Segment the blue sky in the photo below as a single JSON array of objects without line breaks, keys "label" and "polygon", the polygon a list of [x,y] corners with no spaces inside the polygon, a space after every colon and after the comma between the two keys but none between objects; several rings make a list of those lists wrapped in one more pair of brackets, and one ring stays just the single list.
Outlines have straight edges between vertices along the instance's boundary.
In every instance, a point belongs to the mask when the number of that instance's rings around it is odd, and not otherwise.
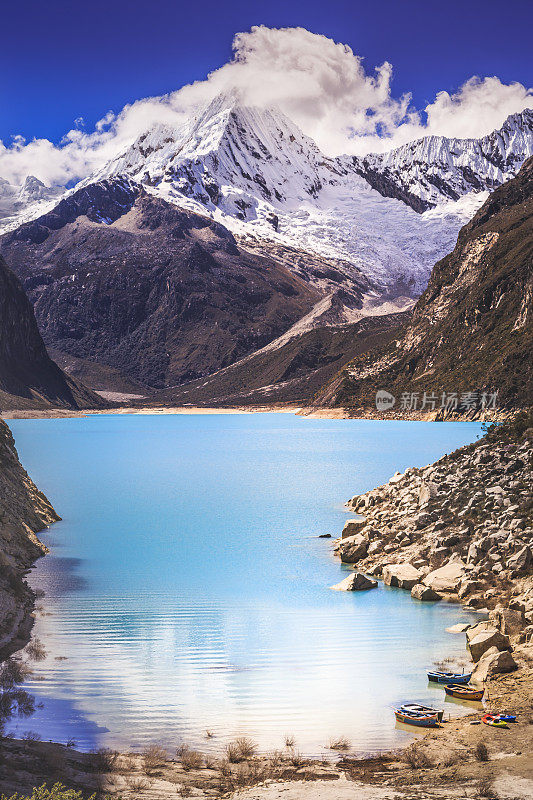
[{"label": "blue sky", "polygon": [[473,75],[497,75],[503,82],[518,81],[528,86],[532,85],[531,48],[531,2],[509,0],[504,4],[490,0],[448,0],[444,3],[392,0],[370,3],[357,0],[242,2],[233,0],[198,2],[175,0],[106,0],[93,0],[89,3],[55,0],[4,4],[2,15],[0,138],[7,144],[13,134],[57,140],[83,115],[88,129],[110,109],[117,112],[127,103],[146,96],[163,94],[202,77],[230,59],[233,34],[259,24],[275,27],[301,26],[349,45],[363,60],[367,72],[387,60],[394,66],[392,89],[395,96],[411,91],[416,108],[422,109],[442,89],[453,91]]}]

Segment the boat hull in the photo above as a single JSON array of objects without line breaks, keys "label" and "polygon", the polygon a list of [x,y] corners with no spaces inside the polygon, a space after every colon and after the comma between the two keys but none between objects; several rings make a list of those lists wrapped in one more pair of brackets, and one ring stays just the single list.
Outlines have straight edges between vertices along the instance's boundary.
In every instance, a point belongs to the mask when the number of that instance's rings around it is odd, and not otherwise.
[{"label": "boat hull", "polygon": [[459,685],[468,684],[472,674],[460,675],[451,673],[429,672],[427,673],[429,681],[444,684],[452,684]]},{"label": "boat hull", "polygon": [[437,726],[438,718],[437,714],[422,716],[411,715],[397,710],[395,714],[397,721],[399,722],[417,727],[428,728]]},{"label": "boat hull", "polygon": [[476,690],[472,689],[467,686],[463,687],[456,685],[445,685],[445,691],[447,695],[454,697],[458,699],[474,701],[481,701],[484,694],[484,689]]}]

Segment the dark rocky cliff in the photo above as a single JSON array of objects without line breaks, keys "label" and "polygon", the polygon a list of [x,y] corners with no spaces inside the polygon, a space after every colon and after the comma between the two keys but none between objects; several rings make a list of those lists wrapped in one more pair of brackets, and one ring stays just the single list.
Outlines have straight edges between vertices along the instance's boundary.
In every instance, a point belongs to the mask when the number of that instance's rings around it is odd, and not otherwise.
[{"label": "dark rocky cliff", "polygon": [[38,329],[32,307],[19,281],[0,255],[0,409],[43,408],[53,406],[74,408],[99,406],[101,402],[99,398],[80,384],[67,376],[49,357]]}]

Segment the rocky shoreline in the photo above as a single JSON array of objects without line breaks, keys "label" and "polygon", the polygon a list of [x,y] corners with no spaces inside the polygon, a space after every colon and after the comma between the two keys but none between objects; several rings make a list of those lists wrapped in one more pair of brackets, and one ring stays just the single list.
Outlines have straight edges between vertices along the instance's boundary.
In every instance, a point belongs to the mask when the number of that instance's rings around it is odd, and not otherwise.
[{"label": "rocky shoreline", "polygon": [[[487,611],[489,619],[466,632],[469,651],[476,665],[472,679],[482,682],[490,673],[514,670],[509,637],[518,635],[523,642],[533,642],[533,486],[532,479],[533,428],[531,413],[523,413],[504,425],[491,427],[482,439],[455,452],[424,468],[409,468],[402,474],[396,473],[387,484],[351,499],[347,505],[360,516],[347,521],[334,550],[343,562],[357,569],[356,575],[367,575],[408,591],[418,601],[444,601],[461,603],[466,610]],[[343,588],[357,588],[362,579],[349,575]]]},{"label": "rocky shoreline", "polygon": [[60,519],[46,497],[37,488],[20,463],[12,434],[6,424],[0,419],[0,661],[4,659],[25,645],[29,639],[33,621],[32,614],[35,598],[24,578],[26,572],[38,558],[48,551],[35,535],[52,523]]}]

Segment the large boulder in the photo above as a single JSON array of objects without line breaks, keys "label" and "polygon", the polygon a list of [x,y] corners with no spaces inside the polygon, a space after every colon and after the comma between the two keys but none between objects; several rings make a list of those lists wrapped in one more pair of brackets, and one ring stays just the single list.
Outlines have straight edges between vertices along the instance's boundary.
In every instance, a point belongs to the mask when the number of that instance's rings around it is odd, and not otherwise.
[{"label": "large boulder", "polygon": [[364,519],[359,520],[355,519],[350,519],[346,521],[341,534],[341,538],[343,539],[354,536],[359,533],[362,528],[366,525],[366,520]]},{"label": "large boulder", "polygon": [[432,482],[423,482],[419,489],[418,497],[420,506],[426,505],[429,501],[437,496],[438,492],[438,488],[436,484]]},{"label": "large boulder", "polygon": [[361,534],[358,534],[341,540],[338,547],[338,553],[340,556],[342,562],[351,564],[356,562],[366,556],[369,542],[367,537]]},{"label": "large boulder", "polygon": [[467,646],[470,641],[480,634],[488,629],[494,629],[494,625],[488,620],[484,620],[472,625],[468,626],[466,632]]},{"label": "large boulder", "polygon": [[369,578],[362,573],[354,572],[346,577],[346,578],[337,584],[330,587],[331,589],[339,591],[358,591],[376,588],[378,584],[376,580]]},{"label": "large boulder", "polygon": [[423,583],[438,593],[452,593],[456,592],[464,575],[464,563],[460,560],[456,560],[449,562],[443,566],[431,572],[423,579]]},{"label": "large boulder", "polygon": [[533,560],[531,548],[526,545],[516,553],[508,558],[507,562],[507,566],[510,570],[518,572],[525,572],[531,565]]},{"label": "large boulder", "polygon": [[410,590],[418,583],[420,582],[423,574],[420,570],[415,568],[412,564],[408,563],[402,564],[389,564],[383,567],[382,574],[385,584],[388,585]]},{"label": "large boulder", "polygon": [[411,590],[411,596],[415,599],[422,601],[436,601],[441,599],[441,596],[432,589],[426,586],[422,583],[416,583]]},{"label": "large boulder", "polygon": [[505,608],[498,606],[489,614],[489,619],[500,632],[508,636],[512,636],[517,634],[521,631],[525,624],[525,618],[523,614],[520,610]]},{"label": "large boulder", "polygon": [[518,668],[516,663],[513,657],[509,651],[501,651],[492,650],[484,655],[476,665],[472,673],[471,682],[476,685],[481,685],[489,678],[496,674],[512,672]]},{"label": "large boulder", "polygon": [[469,639],[468,646],[473,661],[478,662],[485,652],[495,646],[499,651],[510,650],[510,643],[508,637],[503,634],[495,628],[489,629],[480,632],[476,637]]}]

